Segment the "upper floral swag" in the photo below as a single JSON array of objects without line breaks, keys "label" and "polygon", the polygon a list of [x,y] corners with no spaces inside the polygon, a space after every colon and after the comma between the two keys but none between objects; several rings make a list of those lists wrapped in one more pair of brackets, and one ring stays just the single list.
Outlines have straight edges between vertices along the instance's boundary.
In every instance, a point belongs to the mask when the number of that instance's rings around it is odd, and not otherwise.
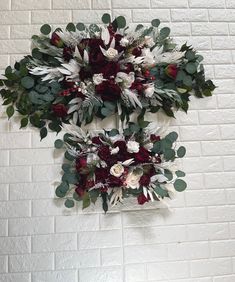
[{"label": "upper floral swag", "polygon": [[146,110],[154,113],[161,109],[169,116],[173,116],[176,109],[181,109],[187,112],[188,108],[189,96],[193,94],[198,97],[210,96],[215,87],[211,80],[205,80],[203,65],[200,62],[204,59],[193,48],[185,44],[178,48],[169,36],[171,30],[167,27],[159,28],[160,21],[156,19],[152,21],[150,27],[145,27],[140,24],[134,29],[127,27],[125,17],[119,16],[112,21],[109,13],[102,16],[103,25],[92,24],[86,27],[82,22],[76,25],[69,23],[65,30],[58,28],[52,32],[51,28],[47,23],[41,27],[41,35],[32,37],[33,48],[31,54],[15,64],[14,68],[8,66],[5,71],[5,79],[0,80],[0,85],[4,86],[0,92],[5,105],[9,105],[6,110],[8,117],[12,116],[16,110],[23,116],[21,120],[21,127],[25,127],[29,122],[40,129],[41,139],[47,135],[47,125],[51,130],[60,131],[62,123],[67,123],[72,120],[75,124],[90,123],[94,116],[104,118],[118,112],[122,121],[128,121],[130,114],[136,110],[143,114]]}]

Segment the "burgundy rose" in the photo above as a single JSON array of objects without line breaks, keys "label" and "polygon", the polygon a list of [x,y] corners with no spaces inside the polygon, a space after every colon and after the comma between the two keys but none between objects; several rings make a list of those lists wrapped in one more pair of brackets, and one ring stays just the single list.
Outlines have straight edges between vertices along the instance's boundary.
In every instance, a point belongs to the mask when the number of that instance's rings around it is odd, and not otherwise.
[{"label": "burgundy rose", "polygon": [[177,65],[173,64],[168,65],[165,69],[165,71],[166,75],[173,79],[175,79],[177,75],[178,71]]},{"label": "burgundy rose", "polygon": [[84,67],[82,67],[79,72],[79,76],[82,81],[86,80],[87,79],[92,78],[92,73],[88,68]]},{"label": "burgundy rose", "polygon": [[79,171],[87,166],[87,159],[83,157],[76,159],[76,170]]},{"label": "burgundy rose", "polygon": [[51,41],[50,39],[51,44],[59,48],[62,48],[64,44],[62,40],[56,32],[53,32],[52,34]]},{"label": "burgundy rose", "polygon": [[120,70],[119,64],[116,62],[108,62],[100,68],[98,68],[98,72],[96,69],[96,73],[102,73],[105,79],[106,78],[111,78],[109,77],[113,76],[115,77]]},{"label": "burgundy rose", "polygon": [[99,136],[96,136],[92,138],[92,143],[98,145],[102,145],[103,143],[101,141]]},{"label": "burgundy rose", "polygon": [[133,64],[129,63],[128,62],[125,66],[125,69],[123,71],[129,74],[129,73],[134,71],[134,69]]},{"label": "burgundy rose", "polygon": [[137,47],[132,50],[132,56],[133,54],[136,58],[137,57],[141,56],[142,52],[143,51],[139,48]]},{"label": "burgundy rose", "polygon": [[121,179],[112,175],[110,175],[108,179],[108,183],[110,187],[118,187],[122,186],[123,183]]},{"label": "burgundy rose", "polygon": [[105,146],[101,146],[98,151],[98,155],[102,160],[107,161],[111,158],[111,155],[110,150],[108,145],[103,145]]},{"label": "burgundy rose", "polygon": [[138,163],[142,163],[150,161],[149,160],[150,155],[148,151],[148,150],[143,147],[140,147],[139,152],[134,154],[135,161]]},{"label": "burgundy rose", "polygon": [[65,105],[63,104],[55,104],[53,105],[52,106],[52,110],[55,114],[56,116],[61,117],[65,117],[67,114],[67,109]]},{"label": "burgundy rose", "polygon": [[102,182],[100,183],[105,183],[109,175],[109,172],[107,168],[96,168],[95,171],[95,175],[96,183]]},{"label": "burgundy rose", "polygon": [[138,204],[142,205],[150,200],[149,194],[147,199],[143,193],[139,195],[138,194],[137,201],[138,199]]},{"label": "burgundy rose", "polygon": [[142,94],[143,92],[144,87],[143,82],[142,82],[138,80],[137,80],[132,83],[131,88],[133,90],[135,90],[139,93],[137,94]]},{"label": "burgundy rose", "polygon": [[71,61],[69,60],[73,58],[73,55],[74,49],[73,49],[70,47],[64,47],[63,50],[63,58],[67,61]]},{"label": "burgundy rose", "polygon": [[119,99],[121,94],[121,91],[118,85],[113,81],[103,81],[102,83],[96,86],[96,93],[101,96],[102,100],[107,101],[114,101]]},{"label": "burgundy rose", "polygon": [[78,184],[75,190],[75,192],[80,196],[78,197],[83,197],[83,195],[84,195],[86,190],[84,186],[79,185]]},{"label": "burgundy rose", "polygon": [[139,180],[140,185],[145,186],[145,187],[149,185],[150,181],[150,175],[146,174],[145,174],[141,176],[140,181]]},{"label": "burgundy rose", "polygon": [[150,135],[150,139],[153,143],[154,142],[160,141],[160,136],[153,134]]}]

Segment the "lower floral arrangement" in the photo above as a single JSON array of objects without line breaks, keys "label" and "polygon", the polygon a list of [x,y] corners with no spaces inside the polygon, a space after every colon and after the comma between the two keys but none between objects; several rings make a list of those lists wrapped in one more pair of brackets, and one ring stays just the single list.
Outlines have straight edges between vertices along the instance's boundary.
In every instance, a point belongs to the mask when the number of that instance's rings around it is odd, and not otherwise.
[{"label": "lower floral arrangement", "polygon": [[62,166],[63,174],[61,183],[56,189],[56,195],[60,198],[65,198],[65,205],[68,209],[74,207],[76,201],[82,201],[83,210],[92,204],[95,204],[99,196],[102,200],[102,206],[105,213],[112,206],[122,203],[127,197],[135,197],[139,205],[152,201],[163,201],[164,198],[171,198],[176,191],[181,192],[185,190],[187,186],[186,182],[182,179],[186,174],[182,171],[177,169],[176,160],[185,156],[186,150],[182,145],[177,150],[175,145],[178,135],[175,131],[161,137],[155,124],[144,121],[140,123],[129,123],[127,128],[121,131],[114,129],[108,131],[104,130],[97,133],[92,132],[86,133],[80,128],[74,125],[64,126],[67,132],[64,136],[64,140],[59,139],[55,141],[55,147],[59,149],[65,148],[65,162]]}]

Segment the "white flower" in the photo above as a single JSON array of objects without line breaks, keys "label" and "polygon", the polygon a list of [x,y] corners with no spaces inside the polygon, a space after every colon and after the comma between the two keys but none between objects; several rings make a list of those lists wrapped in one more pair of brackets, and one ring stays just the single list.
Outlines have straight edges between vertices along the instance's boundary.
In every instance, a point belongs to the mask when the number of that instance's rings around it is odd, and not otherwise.
[{"label": "white flower", "polygon": [[150,36],[145,36],[144,41],[144,42],[147,47],[152,47],[156,44],[155,43],[152,37]]},{"label": "white flower", "polygon": [[127,151],[130,153],[138,153],[139,151],[139,143],[135,141],[128,141],[127,144]]},{"label": "white flower", "polygon": [[100,45],[100,48],[104,56],[108,58],[110,60],[114,60],[118,58],[118,54],[119,55],[117,50],[111,47],[107,50],[103,49]]},{"label": "white flower", "polygon": [[128,189],[129,188],[134,189],[138,189],[140,184],[139,183],[140,179],[142,175],[138,174],[133,173],[135,172],[130,172],[127,176],[125,182],[125,183]]},{"label": "white flower", "polygon": [[118,72],[116,76],[115,82],[116,81],[118,83],[122,83],[123,88],[130,88],[135,79],[135,75],[134,72],[130,72],[129,74],[122,72]]},{"label": "white flower", "polygon": [[120,45],[124,47],[125,47],[129,44],[129,40],[125,37],[123,37],[120,41]]},{"label": "white flower", "polygon": [[154,93],[155,89],[153,84],[149,84],[145,90],[144,93],[145,91],[145,96],[151,98]]},{"label": "white flower", "polygon": [[120,177],[123,173],[124,171],[124,167],[120,164],[117,164],[113,165],[110,169],[110,174],[116,177]]},{"label": "white flower", "polygon": [[93,81],[95,85],[98,85],[103,82],[104,78],[103,79],[103,74],[101,73],[97,74],[94,74],[93,77]]},{"label": "white flower", "polygon": [[124,140],[123,136],[119,134],[118,134],[114,136],[110,136],[109,138],[113,144],[114,143],[117,141],[120,141]]},{"label": "white flower", "polygon": [[142,55],[144,58],[143,64],[144,63],[146,65],[151,65],[155,63],[154,56],[150,49],[149,48],[146,48],[142,49]]},{"label": "white flower", "polygon": [[117,154],[119,151],[120,150],[119,147],[116,147],[111,150],[111,155]]}]

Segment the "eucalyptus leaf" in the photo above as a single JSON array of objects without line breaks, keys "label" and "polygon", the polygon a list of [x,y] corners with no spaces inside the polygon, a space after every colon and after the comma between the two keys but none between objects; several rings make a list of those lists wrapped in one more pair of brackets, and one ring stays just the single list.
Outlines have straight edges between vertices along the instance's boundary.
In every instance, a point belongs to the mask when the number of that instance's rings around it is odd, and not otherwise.
[{"label": "eucalyptus leaf", "polygon": [[174,187],[176,191],[180,192],[184,191],[187,187],[187,185],[185,181],[181,179],[177,179],[174,183]]},{"label": "eucalyptus leaf", "polygon": [[85,25],[82,23],[78,23],[76,26],[76,28],[80,31],[84,31],[85,29]]},{"label": "eucalyptus leaf", "polygon": [[170,34],[170,28],[168,27],[163,27],[160,31],[160,35],[161,39],[166,39]]},{"label": "eucalyptus leaf", "polygon": [[158,19],[153,19],[151,22],[152,26],[157,27],[160,25],[160,20]]},{"label": "eucalyptus leaf", "polygon": [[86,192],[83,196],[83,204],[82,209],[84,209],[90,206],[90,201],[91,203],[89,193]]},{"label": "eucalyptus leaf", "polygon": [[69,199],[66,199],[65,204],[64,202],[65,207],[70,208],[74,207],[75,204],[73,200]]},{"label": "eucalyptus leaf", "polygon": [[58,139],[56,141],[55,139],[54,146],[55,148],[60,149],[63,147],[64,143],[62,140]]},{"label": "eucalyptus leaf", "polygon": [[183,158],[185,156],[186,152],[186,150],[184,146],[180,146],[178,150],[177,151],[177,155],[179,158]]},{"label": "eucalyptus leaf", "polygon": [[28,124],[28,119],[29,118],[25,117],[21,119],[21,124],[20,128],[23,128],[27,126]]},{"label": "eucalyptus leaf", "polygon": [[175,173],[177,177],[184,177],[185,175],[185,173],[183,171],[179,170],[178,169]]},{"label": "eucalyptus leaf", "polygon": [[74,32],[76,31],[76,29],[75,25],[71,22],[67,24],[69,25],[66,26],[66,30],[70,31],[71,33],[71,31]]},{"label": "eucalyptus leaf", "polygon": [[6,110],[6,112],[9,120],[11,117],[12,117],[15,111],[13,106],[11,105],[12,106],[8,106]]},{"label": "eucalyptus leaf", "polygon": [[21,79],[21,84],[24,88],[29,89],[33,87],[34,85],[34,79],[28,76],[24,77]]},{"label": "eucalyptus leaf", "polygon": [[109,24],[111,22],[111,18],[110,14],[106,13],[104,14],[103,14],[102,18],[102,22],[105,24]]},{"label": "eucalyptus leaf", "polygon": [[43,24],[45,25],[41,26],[40,30],[42,34],[47,35],[51,32],[51,26],[47,24]]}]

